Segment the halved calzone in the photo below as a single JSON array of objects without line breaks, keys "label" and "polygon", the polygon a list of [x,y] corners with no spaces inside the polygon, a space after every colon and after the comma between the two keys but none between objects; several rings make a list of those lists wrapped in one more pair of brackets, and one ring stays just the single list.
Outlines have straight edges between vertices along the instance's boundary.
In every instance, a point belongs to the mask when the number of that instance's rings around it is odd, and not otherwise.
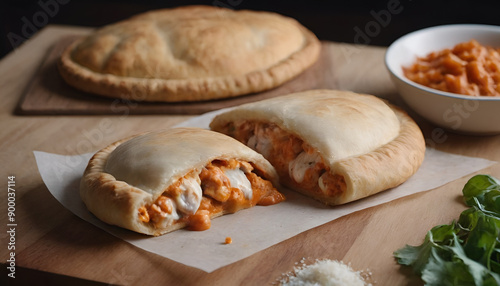
[{"label": "halved calzone", "polygon": [[175,128],[163,131],[147,133],[114,143],[96,153],[89,162],[81,181],[80,194],[83,201],[89,210],[102,221],[141,233],[157,236],[177,229],[186,227],[192,230],[204,230],[210,228],[210,219],[221,215],[257,205],[271,205],[284,201],[284,197],[276,188],[279,183],[275,169],[262,156],[243,144],[225,135],[208,130],[196,128]]},{"label": "halved calzone", "polygon": [[66,83],[84,91],[109,97],[142,101],[154,101],[171,102],[209,100],[236,96],[263,91],[278,86],[300,74],[318,59],[321,44],[315,35],[295,20],[275,13],[244,10],[235,10],[211,6],[189,6],[170,9],[164,9],[147,12],[101,28],[71,44],[62,54],[59,63],[59,70]]},{"label": "halved calzone", "polygon": [[335,205],[350,202],[396,186],[402,183],[415,173],[423,161],[425,150],[425,142],[419,127],[405,112],[373,96],[343,91],[325,90],[312,90],[239,106],[215,117],[210,125],[211,129],[231,136],[246,144],[264,156],[276,168],[282,184],[325,203]]}]

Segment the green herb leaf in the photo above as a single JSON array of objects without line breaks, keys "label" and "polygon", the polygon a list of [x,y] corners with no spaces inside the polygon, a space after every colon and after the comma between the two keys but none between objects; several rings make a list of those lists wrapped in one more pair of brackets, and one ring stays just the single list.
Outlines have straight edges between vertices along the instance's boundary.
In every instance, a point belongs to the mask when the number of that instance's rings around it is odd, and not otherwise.
[{"label": "green herb leaf", "polygon": [[462,190],[465,202],[470,208],[462,212],[458,221],[447,225],[440,225],[433,228],[428,232],[422,244],[418,246],[406,246],[393,253],[399,264],[411,266],[427,285],[500,285],[500,185],[498,180],[488,175],[477,175],[470,179]]},{"label": "green herb leaf", "polygon": [[464,200],[468,206],[476,206],[480,208],[495,212],[500,215],[500,184],[498,180],[488,175],[476,175],[467,182],[463,189]]},{"label": "green herb leaf", "polygon": [[425,267],[433,250],[434,252],[438,249],[445,250],[442,246],[451,242],[453,238],[456,229],[455,225],[441,225],[435,227],[427,233],[423,244],[419,246],[407,246],[394,252],[394,254],[400,264],[413,266],[416,273],[421,274]]},{"label": "green herb leaf", "polygon": [[428,285],[432,286],[463,285],[474,285],[474,279],[467,269],[466,265],[460,260],[453,261],[450,257],[452,254],[450,251],[439,254],[435,249],[431,249],[431,255],[421,275],[422,280]]}]

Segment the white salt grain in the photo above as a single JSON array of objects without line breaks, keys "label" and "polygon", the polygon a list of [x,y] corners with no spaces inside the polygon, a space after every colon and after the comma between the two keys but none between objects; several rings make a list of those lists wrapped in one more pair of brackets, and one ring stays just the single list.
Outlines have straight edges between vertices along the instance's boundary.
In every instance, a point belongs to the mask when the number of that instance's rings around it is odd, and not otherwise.
[{"label": "white salt grain", "polygon": [[355,271],[349,266],[339,261],[324,259],[326,260],[318,260],[313,264],[294,269],[294,274],[290,275],[287,275],[287,278],[280,281],[283,286],[361,286],[369,286],[372,284],[366,284],[360,272]]}]

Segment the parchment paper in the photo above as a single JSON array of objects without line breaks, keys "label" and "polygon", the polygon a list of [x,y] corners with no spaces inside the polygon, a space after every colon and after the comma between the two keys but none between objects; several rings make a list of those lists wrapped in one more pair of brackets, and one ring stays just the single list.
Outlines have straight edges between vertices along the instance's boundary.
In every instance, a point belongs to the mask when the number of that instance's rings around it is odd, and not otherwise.
[{"label": "parchment paper", "polygon": [[[432,189],[497,163],[493,161],[450,154],[428,148],[423,164],[415,175],[398,187],[344,206],[329,207],[290,191],[285,191],[286,201],[276,205],[264,207],[259,206],[214,219],[209,230],[199,232],[183,230],[176,231],[160,237],[149,237],[103,223],[89,213],[80,199],[78,191],[80,178],[92,154],[85,154],[74,156],[67,156],[34,151],[39,171],[44,182],[52,195],[65,207],[81,218],[138,247],[186,265],[210,272],[244,258],[305,231],[351,213],[409,195]],[[221,110],[196,117],[179,125],[207,128],[212,117]],[[227,236],[232,238],[232,244],[223,244]]]}]

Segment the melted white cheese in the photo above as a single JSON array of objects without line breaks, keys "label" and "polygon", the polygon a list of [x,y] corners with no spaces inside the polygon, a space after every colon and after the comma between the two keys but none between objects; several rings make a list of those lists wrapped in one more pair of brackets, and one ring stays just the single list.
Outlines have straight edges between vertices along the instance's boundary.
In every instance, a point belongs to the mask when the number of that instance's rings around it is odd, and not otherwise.
[{"label": "melted white cheese", "polygon": [[238,168],[236,169],[225,169],[223,170],[225,175],[227,176],[230,181],[231,185],[231,187],[240,189],[243,193],[246,199],[251,200],[253,196],[253,194],[252,187],[250,182],[243,171]]},{"label": "melted white cheese", "polygon": [[325,184],[324,185],[324,181],[323,177],[326,176],[326,173],[321,176],[320,177],[318,180],[318,185],[321,190],[325,193],[327,192],[327,188]]},{"label": "melted white cheese", "polygon": [[174,198],[176,205],[178,210],[185,214],[194,214],[198,209],[200,205],[202,198],[202,190],[200,184],[200,180],[198,176],[195,177],[183,178],[180,186],[179,187],[181,191],[180,195]]},{"label": "melted white cheese", "polygon": [[261,154],[266,158],[268,158],[272,149],[272,143],[271,139],[267,138],[264,136],[252,135],[249,139],[247,143],[247,146]]},{"label": "melted white cheese", "polygon": [[314,167],[316,163],[321,161],[321,158],[318,153],[309,154],[305,152],[301,152],[294,160],[290,161],[288,166],[289,168],[289,175],[292,179],[298,183],[302,183],[304,179],[306,171],[310,168]]}]

